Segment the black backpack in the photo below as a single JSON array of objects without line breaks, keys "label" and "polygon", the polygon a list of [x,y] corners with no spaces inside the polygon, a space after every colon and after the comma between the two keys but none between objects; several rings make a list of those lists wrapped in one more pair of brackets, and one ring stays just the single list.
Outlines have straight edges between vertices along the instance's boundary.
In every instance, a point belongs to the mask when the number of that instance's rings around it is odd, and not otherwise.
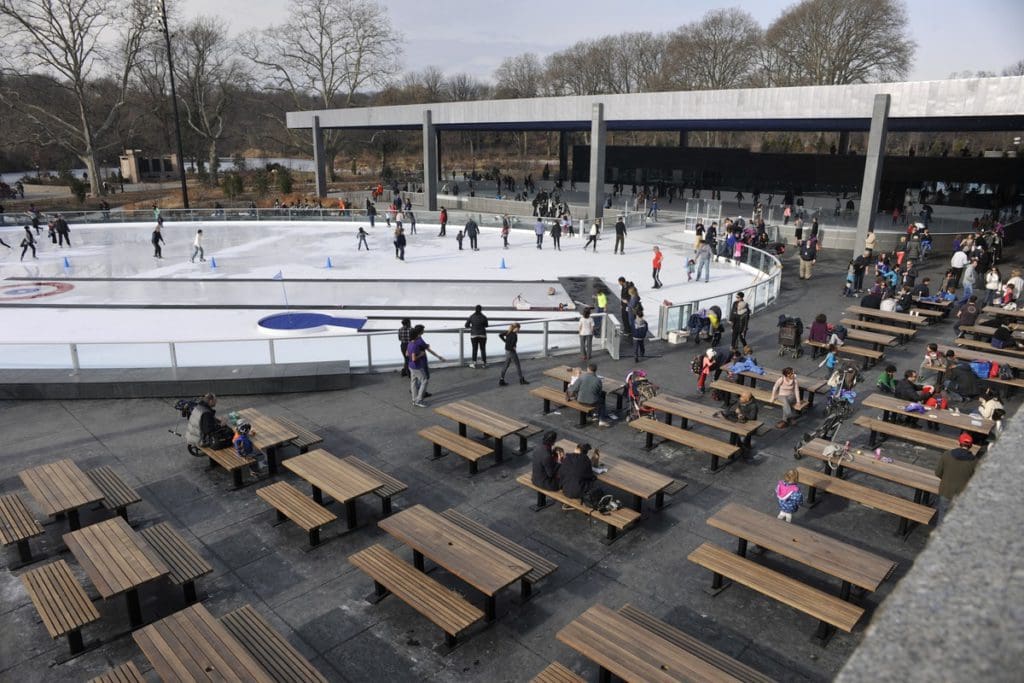
[{"label": "black backpack", "polygon": [[704,355],[699,355],[694,357],[691,363],[691,370],[693,374],[698,375],[700,374],[702,367],[703,359]]}]

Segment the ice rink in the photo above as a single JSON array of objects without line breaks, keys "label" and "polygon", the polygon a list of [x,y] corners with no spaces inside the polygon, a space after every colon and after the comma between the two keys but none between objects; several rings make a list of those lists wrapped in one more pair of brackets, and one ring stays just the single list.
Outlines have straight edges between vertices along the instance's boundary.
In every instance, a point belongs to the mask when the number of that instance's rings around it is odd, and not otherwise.
[{"label": "ice rink", "polygon": [[[496,229],[481,229],[478,251],[470,251],[468,238],[459,252],[453,224],[448,226],[447,237],[438,237],[438,225],[419,224],[416,234],[407,234],[406,261],[396,260],[391,231],[381,220],[369,232],[370,251],[357,251],[357,223],[307,222],[218,222],[164,223],[163,259],[155,259],[150,241],[153,224],[71,225],[71,248],[52,245],[44,233],[38,237],[38,259],[19,261],[21,229],[5,229],[0,234],[14,249],[0,249],[0,316],[0,342],[6,347],[0,365],[10,367],[38,366],[39,347],[30,353],[22,346],[125,343],[142,345],[110,353],[112,364],[130,358],[133,367],[162,363],[146,357],[152,343],[230,340],[267,340],[268,333],[257,326],[257,320],[288,308],[366,319],[365,331],[394,330],[402,317],[410,317],[432,329],[458,327],[477,303],[495,320],[574,317],[575,305],[558,277],[600,277],[617,295],[620,274],[638,285],[652,331],[657,329],[658,306],[663,300],[688,301],[753,285],[760,276],[752,269],[713,263],[710,283],[686,282],[685,261],[693,255],[692,237],[671,225],[630,230],[624,255],[612,254],[613,236],[600,239],[597,253],[582,250],[583,238],[563,238],[561,251],[553,250],[550,235],[538,251],[532,230],[513,230],[507,251]],[[651,247],[657,243],[665,253],[661,290],[651,290]],[[189,262],[196,229],[203,229],[206,262]],[[309,331],[308,336],[357,334],[354,330],[330,329]],[[533,310],[517,310],[512,301],[519,295]],[[199,344],[195,353],[211,357],[211,346]],[[98,365],[108,365],[96,350]],[[560,303],[567,307],[567,313],[556,312]]]}]

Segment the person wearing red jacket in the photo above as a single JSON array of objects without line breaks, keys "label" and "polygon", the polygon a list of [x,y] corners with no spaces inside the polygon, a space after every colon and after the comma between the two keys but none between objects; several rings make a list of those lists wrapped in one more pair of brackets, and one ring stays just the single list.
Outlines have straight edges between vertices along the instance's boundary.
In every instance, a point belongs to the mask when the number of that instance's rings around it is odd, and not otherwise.
[{"label": "person wearing red jacket", "polygon": [[658,246],[654,246],[653,251],[652,266],[653,288],[656,289],[661,288],[663,285],[660,279],[660,273],[663,261],[663,254]]},{"label": "person wearing red jacket", "polygon": [[445,207],[441,207],[439,216],[440,228],[439,237],[442,237],[446,236],[446,224],[448,220],[448,215],[447,211]]}]

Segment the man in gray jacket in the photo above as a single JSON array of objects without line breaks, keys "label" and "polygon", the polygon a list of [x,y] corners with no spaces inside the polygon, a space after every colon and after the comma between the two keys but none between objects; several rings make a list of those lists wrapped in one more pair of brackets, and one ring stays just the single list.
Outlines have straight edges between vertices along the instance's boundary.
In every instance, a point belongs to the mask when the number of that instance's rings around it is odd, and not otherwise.
[{"label": "man in gray jacket", "polygon": [[585,405],[590,406],[598,412],[599,427],[610,427],[608,420],[612,419],[606,409],[606,395],[603,389],[601,378],[596,373],[598,366],[594,363],[590,363],[587,368],[570,386],[568,392],[570,397]]}]

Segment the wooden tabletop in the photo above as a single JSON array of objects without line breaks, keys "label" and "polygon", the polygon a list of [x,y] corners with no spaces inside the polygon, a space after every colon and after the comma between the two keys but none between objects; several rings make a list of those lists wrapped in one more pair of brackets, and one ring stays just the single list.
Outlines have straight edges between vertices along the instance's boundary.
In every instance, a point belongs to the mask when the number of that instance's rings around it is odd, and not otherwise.
[{"label": "wooden tabletop", "polygon": [[[859,457],[855,452],[853,461],[846,460],[841,463],[843,467],[888,481],[932,494],[938,494],[940,479],[929,469],[894,459],[893,462],[886,462],[880,459],[876,460],[873,455],[862,452]],[[834,444],[823,439],[814,439],[799,448],[801,454],[825,461],[824,448]]]},{"label": "wooden tabletop", "polygon": [[[816,393],[827,386],[827,379],[823,379],[813,378],[806,375],[798,374],[797,378],[801,391],[807,391]],[[774,384],[782,375],[781,371],[762,367],[765,373],[759,374],[748,371],[738,373],[739,375],[757,380],[765,381]],[[732,362],[721,367],[727,372],[731,372]]]},{"label": "wooden tabletop", "polygon": [[989,435],[995,427],[995,423],[991,420],[972,416],[966,413],[956,414],[949,410],[944,410],[933,408],[926,408],[926,413],[916,413],[903,409],[908,405],[908,401],[876,392],[868,396],[863,402],[864,406],[874,408],[931,421],[963,431]]},{"label": "wooden tabletop", "polygon": [[677,416],[732,433],[746,436],[757,431],[764,423],[759,420],[753,420],[745,422],[732,421],[716,415],[722,411],[718,408],[666,394],[660,394],[643,402],[645,407]]},{"label": "wooden tabletop", "polygon": [[423,505],[416,505],[379,521],[378,525],[389,534],[420,553],[486,595],[492,596],[502,589],[518,580],[531,571],[531,567],[475,535],[456,525]]},{"label": "wooden tabletop", "polygon": [[[675,482],[673,478],[634,464],[617,457],[610,456],[601,450],[600,465],[606,467],[608,471],[597,475],[598,480],[608,485],[645,499],[651,498]],[[568,453],[575,450],[577,443],[562,438],[553,445],[562,448]]]},{"label": "wooden tabletop", "polygon": [[857,315],[865,315],[876,318],[907,323],[919,326],[927,324],[928,320],[924,317],[920,316],[916,316],[906,313],[883,311],[879,309],[870,308],[859,306],[851,306],[846,309],[846,312]]},{"label": "wooden tabletop", "polygon": [[987,306],[982,309],[984,313],[985,313],[997,316],[1004,316],[1024,320],[1024,310],[1019,309],[1015,310],[1008,310],[1004,308],[996,306]]},{"label": "wooden tabletop", "polygon": [[69,459],[65,459],[25,470],[19,472],[20,479],[48,516],[56,515],[104,500],[104,495],[78,466]]},{"label": "wooden tabletop", "polygon": [[106,599],[139,587],[148,582],[168,574],[170,570],[140,535],[135,532],[122,517],[117,517],[65,534],[63,539],[102,597]]},{"label": "wooden tabletop", "polygon": [[[582,368],[576,368],[566,365],[562,365],[544,370],[543,375],[555,379],[564,383],[569,383],[573,379],[572,374],[574,370],[582,370]],[[621,390],[625,387],[625,382],[607,377],[599,376],[602,382],[602,389],[607,393],[614,393]]]},{"label": "wooden tabletop", "polygon": [[1006,365],[1017,370],[1024,370],[1024,358],[1003,355],[999,355],[998,353],[984,352],[966,347],[956,347],[943,344],[939,344],[938,348],[940,356],[945,354],[949,350],[953,350],[958,359],[970,361],[971,360],[979,360],[993,362]]},{"label": "wooden tabletop", "polygon": [[955,301],[946,299],[930,300],[926,300],[919,296],[913,297],[913,301],[919,305],[924,306],[931,306],[940,309],[948,309],[952,307]]},{"label": "wooden tabletop", "polygon": [[334,456],[322,448],[283,461],[283,466],[340,502],[345,502],[367,494],[385,485],[385,483],[347,462]]},{"label": "wooden tabletop", "polygon": [[847,339],[866,342],[884,346],[894,345],[897,341],[895,336],[887,334],[858,329],[852,329],[847,331]]},{"label": "wooden tabletop", "polygon": [[287,428],[271,417],[265,415],[252,407],[237,411],[239,415],[249,421],[252,426],[252,432],[250,436],[254,446],[261,451],[269,448],[273,448],[297,438],[298,434]]},{"label": "wooden tabletop", "polygon": [[528,423],[511,418],[466,400],[460,400],[434,408],[434,412],[442,416],[450,418],[460,424],[464,424],[492,437],[502,438],[529,426]]},{"label": "wooden tabletop", "polygon": [[134,632],[132,636],[162,681],[221,681],[273,683],[274,679],[265,671],[241,644],[200,602]]},{"label": "wooden tabletop", "polygon": [[896,566],[895,562],[824,535],[796,524],[789,523],[739,504],[729,503],[707,520],[709,525],[736,537],[740,538],[862,588],[873,591],[887,578]]},{"label": "wooden tabletop", "polygon": [[714,683],[738,680],[704,660],[670,642],[603,605],[593,606],[559,631],[555,638],[623,680],[657,683],[681,681]]}]

